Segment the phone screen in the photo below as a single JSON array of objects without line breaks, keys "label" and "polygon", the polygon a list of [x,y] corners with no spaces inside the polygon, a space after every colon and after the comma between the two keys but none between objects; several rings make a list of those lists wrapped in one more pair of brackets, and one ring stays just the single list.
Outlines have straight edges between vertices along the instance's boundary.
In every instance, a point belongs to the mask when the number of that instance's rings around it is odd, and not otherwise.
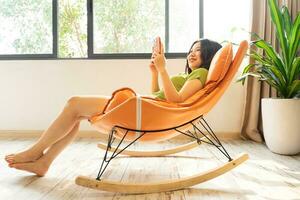
[{"label": "phone screen", "polygon": [[161,45],[161,41],[160,37],[156,37],[153,44],[153,50],[152,48],[153,51],[156,50],[160,53]]}]

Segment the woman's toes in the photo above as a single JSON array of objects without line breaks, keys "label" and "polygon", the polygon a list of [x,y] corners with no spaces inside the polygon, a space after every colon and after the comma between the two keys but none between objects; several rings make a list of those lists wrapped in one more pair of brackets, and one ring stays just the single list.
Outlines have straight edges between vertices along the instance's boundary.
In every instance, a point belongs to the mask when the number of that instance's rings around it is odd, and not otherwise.
[{"label": "woman's toes", "polygon": [[9,160],[14,154],[10,154],[5,156],[5,160]]},{"label": "woman's toes", "polygon": [[10,164],[9,166],[16,169],[25,171],[33,173],[39,176],[44,176],[48,170],[48,167],[42,163],[40,162],[29,162],[27,163],[18,163]]},{"label": "woman's toes", "polygon": [[5,157],[5,161],[8,163],[13,163],[14,162],[13,155],[12,153],[11,155],[9,155]]},{"label": "woman's toes", "polygon": [[15,162],[12,160],[6,160],[8,164],[11,164]]},{"label": "woman's toes", "polygon": [[36,152],[35,152],[26,151],[15,154],[11,154],[6,156],[5,159],[8,163],[22,163],[33,162],[40,158],[43,154],[41,151],[40,153]]},{"label": "woman's toes", "polygon": [[6,159],[12,155],[13,154],[8,154],[10,155],[6,155],[5,158]]}]

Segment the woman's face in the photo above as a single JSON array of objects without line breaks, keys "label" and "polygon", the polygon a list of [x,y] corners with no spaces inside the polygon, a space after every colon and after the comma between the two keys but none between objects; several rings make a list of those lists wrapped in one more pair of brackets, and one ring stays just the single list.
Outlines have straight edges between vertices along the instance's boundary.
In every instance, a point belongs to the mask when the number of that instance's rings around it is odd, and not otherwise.
[{"label": "woman's face", "polygon": [[201,66],[202,62],[200,55],[201,55],[200,48],[200,42],[198,42],[194,44],[191,49],[187,57],[189,68],[192,70],[199,68]]}]

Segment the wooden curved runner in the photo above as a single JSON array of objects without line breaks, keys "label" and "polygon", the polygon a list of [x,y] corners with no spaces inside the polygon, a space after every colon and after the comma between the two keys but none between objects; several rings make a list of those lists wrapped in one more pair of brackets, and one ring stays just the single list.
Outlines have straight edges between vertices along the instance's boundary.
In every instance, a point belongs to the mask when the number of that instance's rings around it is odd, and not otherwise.
[{"label": "wooden curved runner", "polygon": [[236,167],[245,161],[250,157],[245,153],[240,155],[232,161],[228,162],[221,166],[189,177],[173,180],[158,181],[154,182],[146,183],[129,183],[131,182],[122,183],[117,181],[103,180],[97,180],[93,179],[83,176],[78,176],[76,179],[76,184],[86,187],[91,188],[107,191],[113,192],[117,192],[131,194],[148,193],[163,192],[181,189],[189,187],[209,180],[219,176],[227,172]]},{"label": "wooden curved runner", "polygon": [[[152,151],[141,151],[125,150],[121,152],[122,155],[126,155],[138,157],[156,157],[168,155],[177,153],[191,149],[196,147],[200,145],[201,143],[196,142],[198,141],[195,141],[188,143],[177,147],[164,150]],[[98,143],[98,147],[104,150],[106,150],[107,149],[107,145],[102,143]],[[107,150],[113,152],[117,149],[115,147],[111,147],[111,148]],[[206,137],[202,137],[201,140],[206,140]]]}]

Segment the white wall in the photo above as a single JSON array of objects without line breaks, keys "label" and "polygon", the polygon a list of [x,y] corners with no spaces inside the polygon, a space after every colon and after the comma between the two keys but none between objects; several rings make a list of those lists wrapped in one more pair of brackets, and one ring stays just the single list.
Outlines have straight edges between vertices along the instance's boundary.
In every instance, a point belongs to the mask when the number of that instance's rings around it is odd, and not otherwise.
[{"label": "white wall", "polygon": [[[148,68],[148,60],[23,60],[19,61],[0,61],[0,130],[45,130],[60,112],[69,98],[75,95],[110,95],[115,90],[121,87],[130,87],[140,94],[149,94],[151,79],[150,72]],[[240,132],[241,112],[243,105],[243,89],[241,84],[233,83],[215,107],[207,116],[208,122],[211,122],[213,129],[218,132]],[[172,59],[167,62],[169,74],[175,74],[184,70],[185,60],[181,59]],[[81,124],[81,130],[93,130],[86,121]]]}]

